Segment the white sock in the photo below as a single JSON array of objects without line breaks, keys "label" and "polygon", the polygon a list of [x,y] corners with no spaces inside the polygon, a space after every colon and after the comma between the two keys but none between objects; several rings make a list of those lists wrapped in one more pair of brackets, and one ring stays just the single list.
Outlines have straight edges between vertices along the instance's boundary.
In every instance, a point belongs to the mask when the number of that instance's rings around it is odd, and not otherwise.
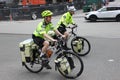
[{"label": "white sock", "polygon": [[44,55],[43,51],[42,53],[41,51],[40,57]]}]

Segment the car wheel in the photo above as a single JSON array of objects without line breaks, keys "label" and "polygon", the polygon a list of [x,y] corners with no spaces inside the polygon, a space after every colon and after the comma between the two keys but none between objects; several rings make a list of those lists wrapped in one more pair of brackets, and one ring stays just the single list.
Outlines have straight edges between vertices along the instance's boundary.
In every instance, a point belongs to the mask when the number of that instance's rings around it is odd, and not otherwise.
[{"label": "car wheel", "polygon": [[116,18],[116,22],[117,20],[119,23],[120,19],[120,15],[119,14]]},{"label": "car wheel", "polygon": [[91,15],[90,17],[90,21],[93,22],[94,22],[98,19],[97,18],[95,15]]},{"label": "car wheel", "polygon": [[31,18],[32,20],[36,20],[37,19],[37,15],[34,13],[32,13]]}]

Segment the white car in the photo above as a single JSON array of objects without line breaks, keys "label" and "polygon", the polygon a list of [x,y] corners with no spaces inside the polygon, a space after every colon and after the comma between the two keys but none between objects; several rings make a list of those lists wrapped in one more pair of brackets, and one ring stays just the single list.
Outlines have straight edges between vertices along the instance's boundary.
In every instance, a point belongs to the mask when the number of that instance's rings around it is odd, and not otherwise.
[{"label": "white car", "polygon": [[95,21],[99,19],[113,19],[117,21],[120,21],[120,5],[119,7],[117,6],[118,7],[110,6],[105,6],[99,9],[100,10],[88,12],[85,16],[85,18],[86,20]]}]

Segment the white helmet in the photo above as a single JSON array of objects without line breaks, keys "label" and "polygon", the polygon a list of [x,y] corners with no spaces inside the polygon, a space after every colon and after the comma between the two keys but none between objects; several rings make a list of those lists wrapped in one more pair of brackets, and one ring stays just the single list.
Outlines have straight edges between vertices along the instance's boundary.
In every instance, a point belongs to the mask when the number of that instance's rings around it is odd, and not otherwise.
[{"label": "white helmet", "polygon": [[76,10],[74,6],[70,6],[69,8],[68,6],[68,11],[71,11],[75,12]]}]

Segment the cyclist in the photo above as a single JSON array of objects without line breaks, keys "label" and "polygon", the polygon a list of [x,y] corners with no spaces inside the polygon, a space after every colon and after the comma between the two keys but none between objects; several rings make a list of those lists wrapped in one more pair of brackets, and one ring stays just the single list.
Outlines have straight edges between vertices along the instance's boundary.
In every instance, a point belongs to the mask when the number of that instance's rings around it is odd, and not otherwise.
[{"label": "cyclist", "polygon": [[46,38],[50,40],[51,41],[55,42],[58,41],[47,34],[50,30],[54,31],[57,35],[61,35],[63,37],[65,36],[63,35],[58,31],[56,27],[54,27],[51,21],[52,18],[51,18],[53,14],[50,10],[46,10],[41,13],[41,14],[43,18],[44,19],[40,22],[35,30],[32,35],[33,40],[38,46],[39,44],[40,49],[41,47],[41,52],[40,56],[42,59],[42,65],[48,69],[51,69],[51,66],[47,63],[49,63],[49,61],[46,55],[46,52],[49,46],[49,43],[46,39]]},{"label": "cyclist", "polygon": [[67,38],[69,34],[68,33],[66,29],[66,27],[70,24],[75,24],[72,17],[76,10],[74,6],[70,6],[69,8],[68,6],[68,12],[64,13],[60,19],[57,25],[58,28],[57,28],[59,32],[61,32],[64,36],[65,34],[65,44],[64,47],[63,45],[64,49],[70,50],[71,49],[67,47]]}]

